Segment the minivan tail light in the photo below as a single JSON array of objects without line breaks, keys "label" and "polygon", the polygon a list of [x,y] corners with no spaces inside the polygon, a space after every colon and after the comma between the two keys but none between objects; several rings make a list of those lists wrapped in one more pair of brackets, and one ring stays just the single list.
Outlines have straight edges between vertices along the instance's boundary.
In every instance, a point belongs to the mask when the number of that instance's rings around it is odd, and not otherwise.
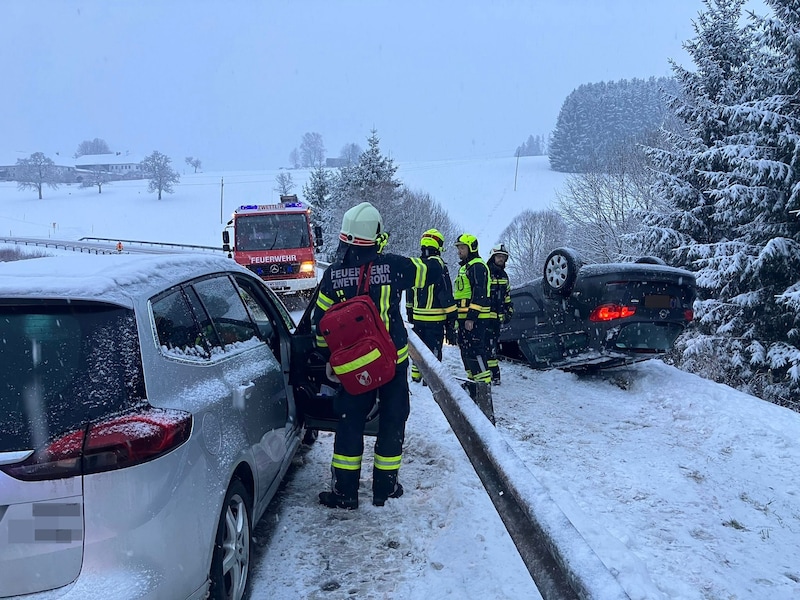
[{"label": "minivan tail light", "polygon": [[137,465],[164,455],[183,444],[190,436],[192,425],[192,414],[182,411],[149,407],[140,411],[119,416],[89,425],[88,428],[67,433],[35,452],[23,462],[0,467],[7,474],[17,479],[28,481],[48,480],[92,474]]},{"label": "minivan tail light", "polygon": [[605,304],[597,307],[590,313],[589,318],[590,322],[603,322],[633,316],[637,308],[628,306],[612,304]]},{"label": "minivan tail light", "polygon": [[684,312],[684,317],[687,322],[691,322],[694,318],[694,314],[692,309],[685,309]]}]

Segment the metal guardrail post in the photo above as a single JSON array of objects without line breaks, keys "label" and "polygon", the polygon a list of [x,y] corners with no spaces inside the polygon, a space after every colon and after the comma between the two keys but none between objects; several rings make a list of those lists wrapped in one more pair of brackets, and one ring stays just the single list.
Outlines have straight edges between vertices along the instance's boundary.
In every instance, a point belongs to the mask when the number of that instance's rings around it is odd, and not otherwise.
[{"label": "metal guardrail post", "polygon": [[409,328],[409,353],[419,369],[482,482],[542,597],[546,600],[630,600],[628,594],[513,450],[447,370],[433,355],[416,334]]}]

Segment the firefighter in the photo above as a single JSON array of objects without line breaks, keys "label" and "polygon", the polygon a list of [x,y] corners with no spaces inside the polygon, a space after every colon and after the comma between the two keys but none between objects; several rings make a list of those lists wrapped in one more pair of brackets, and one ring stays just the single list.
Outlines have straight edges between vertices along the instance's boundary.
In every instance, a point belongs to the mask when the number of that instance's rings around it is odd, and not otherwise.
[{"label": "firefighter", "polygon": [[328,352],[326,343],[319,331],[320,318],[336,303],[351,298],[358,293],[359,267],[370,265],[369,295],[378,309],[397,350],[397,361],[395,377],[372,392],[355,395],[340,389],[334,401],[334,409],[340,415],[336,429],[331,469],[332,477],[331,490],[319,493],[319,502],[327,507],[353,509],[358,508],[358,492],[364,443],[363,436],[366,419],[379,394],[379,429],[374,447],[372,498],[374,506],[383,506],[388,498],[399,498],[404,492],[398,479],[406,421],[409,414],[408,351],[407,334],[400,310],[402,294],[413,287],[424,287],[440,281],[442,274],[441,264],[435,261],[404,257],[382,251],[387,239],[379,211],[368,202],[363,202],[344,213],[336,259],[325,271],[320,282],[318,297],[312,316],[317,345],[322,353]]},{"label": "firefighter", "polygon": [[[455,334],[454,325],[456,317],[456,308],[452,290],[452,285],[447,267],[440,255],[444,246],[444,235],[436,229],[428,229],[420,238],[421,258],[437,262],[441,265],[443,274],[439,281],[424,287],[413,287],[406,295],[406,305],[408,321],[413,324],[414,331],[437,358],[441,361],[443,340],[446,335],[449,344],[455,343]],[[411,363],[411,382],[422,382],[422,376],[417,366]]]},{"label": "firefighter", "polygon": [[511,301],[509,280],[505,268],[509,254],[504,244],[500,243],[492,248],[487,264],[490,277],[490,299],[491,317],[488,322],[488,365],[491,372],[492,385],[501,385],[501,378],[498,357],[500,330],[502,325],[510,321],[513,313],[513,305]]},{"label": "firefighter", "polygon": [[489,301],[489,269],[478,253],[478,239],[473,235],[465,233],[458,237],[455,243],[460,258],[460,268],[454,286],[454,296],[457,307],[457,325],[458,343],[468,380],[467,388],[472,398],[476,399],[477,389],[475,383],[491,383],[491,375],[487,360],[487,326],[492,316]]}]

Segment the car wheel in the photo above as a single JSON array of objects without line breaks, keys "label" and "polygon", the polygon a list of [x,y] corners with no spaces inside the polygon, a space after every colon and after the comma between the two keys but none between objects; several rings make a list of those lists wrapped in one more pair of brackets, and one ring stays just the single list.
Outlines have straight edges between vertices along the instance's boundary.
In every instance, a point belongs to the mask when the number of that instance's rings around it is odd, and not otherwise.
[{"label": "car wheel", "polygon": [[575,282],[578,270],[581,268],[582,262],[577,252],[569,248],[559,248],[552,251],[548,256],[545,262],[543,275],[546,288],[550,291],[565,296],[569,295]]},{"label": "car wheel", "polygon": [[245,596],[249,581],[249,572],[251,549],[251,496],[241,481],[235,479],[231,483],[226,495],[218,525],[210,573],[211,588],[209,598],[216,600],[242,600]]},{"label": "car wheel", "polygon": [[665,261],[658,257],[652,256],[642,256],[634,262],[641,264],[649,264],[662,265],[666,265]]}]

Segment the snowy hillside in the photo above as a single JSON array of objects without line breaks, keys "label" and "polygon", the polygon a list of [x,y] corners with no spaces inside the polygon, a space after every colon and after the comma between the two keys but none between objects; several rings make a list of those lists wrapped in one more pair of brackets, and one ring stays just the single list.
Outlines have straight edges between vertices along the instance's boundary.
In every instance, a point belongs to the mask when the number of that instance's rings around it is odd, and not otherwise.
[{"label": "snowy hillside", "polygon": [[[15,182],[0,182],[0,235],[65,239],[76,239],[87,236],[220,246],[222,226],[235,208],[242,204],[278,202],[275,179],[279,173],[290,173],[295,184],[294,192],[302,197],[302,188],[309,176],[309,170],[266,170],[183,174],[174,194],[165,194],[161,201],[147,191],[147,181],[122,181],[104,186],[102,194],[98,194],[96,188],[80,188],[76,185],[62,186],[55,190],[45,188],[43,200],[38,200],[35,193],[18,191]],[[397,175],[409,189],[430,193],[464,229],[477,235],[483,248],[491,246],[514,216],[526,208],[545,208],[556,200],[556,192],[565,178],[564,174],[550,171],[547,157],[522,157],[520,161],[515,184],[516,158],[461,161],[438,161],[398,164]]]}]

